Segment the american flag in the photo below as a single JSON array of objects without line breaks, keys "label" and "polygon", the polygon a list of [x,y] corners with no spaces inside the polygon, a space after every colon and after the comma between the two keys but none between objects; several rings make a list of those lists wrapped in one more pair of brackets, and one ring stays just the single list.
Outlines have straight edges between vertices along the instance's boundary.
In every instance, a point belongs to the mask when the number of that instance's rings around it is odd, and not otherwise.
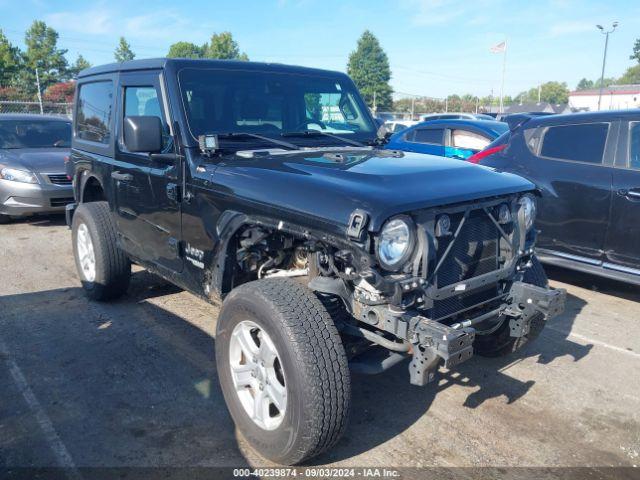
[{"label": "american flag", "polygon": [[490,48],[491,53],[501,53],[505,51],[506,51],[506,41],[504,41]]}]

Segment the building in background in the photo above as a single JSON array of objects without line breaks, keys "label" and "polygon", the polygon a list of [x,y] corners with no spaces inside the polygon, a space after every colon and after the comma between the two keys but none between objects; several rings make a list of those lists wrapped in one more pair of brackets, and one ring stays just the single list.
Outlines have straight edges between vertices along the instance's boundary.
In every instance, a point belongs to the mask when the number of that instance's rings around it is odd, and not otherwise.
[{"label": "building in background", "polygon": [[[637,84],[633,85],[614,85],[603,88],[602,93],[601,110],[614,110],[640,108],[640,85]],[[569,105],[573,111],[597,111],[600,89],[588,89],[578,91],[570,92],[569,97]]]}]

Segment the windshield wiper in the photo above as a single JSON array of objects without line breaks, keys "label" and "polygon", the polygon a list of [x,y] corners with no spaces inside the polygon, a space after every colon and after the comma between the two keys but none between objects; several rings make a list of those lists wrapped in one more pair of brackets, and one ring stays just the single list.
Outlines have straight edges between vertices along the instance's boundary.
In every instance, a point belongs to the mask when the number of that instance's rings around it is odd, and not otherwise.
[{"label": "windshield wiper", "polygon": [[227,133],[218,134],[219,138],[247,137],[256,138],[268,142],[284,147],[295,150],[300,150],[300,146],[284,141],[275,139],[257,134],[245,132],[231,132]]},{"label": "windshield wiper", "polygon": [[285,132],[280,135],[284,137],[295,136],[325,136],[337,139],[342,141],[350,145],[361,147],[366,147],[367,145],[357,141],[348,139],[334,134],[329,133],[316,130],[303,130],[305,131],[293,132]]}]

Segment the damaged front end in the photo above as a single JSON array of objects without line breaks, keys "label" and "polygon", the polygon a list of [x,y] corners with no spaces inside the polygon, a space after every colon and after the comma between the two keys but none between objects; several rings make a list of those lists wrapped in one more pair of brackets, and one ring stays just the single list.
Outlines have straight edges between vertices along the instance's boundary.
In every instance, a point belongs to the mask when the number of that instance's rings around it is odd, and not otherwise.
[{"label": "damaged front end", "polygon": [[[533,219],[535,215],[535,201],[530,193],[470,202],[455,206],[429,209],[395,217],[387,222],[386,239],[384,230],[369,243],[376,260],[370,268],[342,278],[314,277],[309,286],[316,291],[342,298],[353,321],[342,328],[344,335],[362,338],[364,344],[381,346],[387,353],[382,355],[360,355],[356,348],[352,362],[354,370],[369,373],[383,371],[410,354],[411,358],[409,369],[411,384],[424,385],[435,378],[435,372],[440,365],[451,368],[472,357],[477,337],[508,331],[508,338],[517,339],[536,336],[547,321],[564,310],[565,291],[548,288],[545,281],[531,274],[535,269]],[[361,236],[367,214],[357,212],[352,236]]]}]

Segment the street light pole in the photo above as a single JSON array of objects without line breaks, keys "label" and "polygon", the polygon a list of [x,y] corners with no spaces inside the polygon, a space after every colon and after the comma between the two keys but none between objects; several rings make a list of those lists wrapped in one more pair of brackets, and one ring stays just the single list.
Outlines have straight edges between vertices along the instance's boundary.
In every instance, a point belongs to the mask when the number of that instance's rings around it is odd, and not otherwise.
[{"label": "street light pole", "polygon": [[618,25],[617,21],[613,22],[611,30],[605,31],[602,25],[595,25],[605,36],[605,43],[603,59],[601,75],[599,92],[598,103],[598,112],[601,108],[601,102],[604,84],[604,77],[608,44],[609,34],[614,32]]}]

